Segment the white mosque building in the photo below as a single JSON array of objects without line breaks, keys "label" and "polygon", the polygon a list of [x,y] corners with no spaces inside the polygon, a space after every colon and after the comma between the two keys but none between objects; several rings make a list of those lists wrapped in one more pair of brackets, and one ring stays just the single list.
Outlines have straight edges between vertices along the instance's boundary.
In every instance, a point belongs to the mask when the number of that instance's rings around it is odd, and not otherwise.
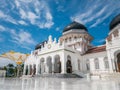
[{"label": "white mosque building", "polygon": [[24,75],[30,75],[32,74],[37,75],[54,74],[58,73],[62,74],[73,73],[78,73],[89,74],[94,76],[95,75],[106,73],[106,74],[120,72],[120,14],[117,16],[111,21],[110,26],[110,31],[106,39],[106,43],[104,45],[98,46],[96,47],[91,45],[91,40],[92,42],[93,38],[88,32],[87,28],[83,25],[75,21],[70,24],[66,27],[64,29],[62,35],[59,39],[58,42],[55,38],[53,41],[52,36],[48,36],[48,40],[41,43],[36,46],[34,51],[31,52],[30,56],[28,56],[28,57],[24,64]]}]

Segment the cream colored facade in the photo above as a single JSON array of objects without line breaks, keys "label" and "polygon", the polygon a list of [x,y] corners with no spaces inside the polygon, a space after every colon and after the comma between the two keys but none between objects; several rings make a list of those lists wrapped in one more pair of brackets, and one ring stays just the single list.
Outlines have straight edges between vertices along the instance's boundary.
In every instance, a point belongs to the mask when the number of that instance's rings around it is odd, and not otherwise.
[{"label": "cream colored facade", "polygon": [[[91,44],[90,44],[93,38],[89,34],[86,30],[82,29],[81,30],[77,29],[71,29],[63,33],[63,34],[59,39],[57,42],[55,38],[53,41],[52,36],[50,36],[48,37],[48,41],[42,44],[40,49],[39,49],[32,51],[30,56],[26,59],[24,67],[24,75],[31,75],[50,74],[59,73],[63,74],[70,73],[77,73],[75,74],[81,73],[85,75],[88,74],[92,76],[106,74],[115,73],[120,71],[119,61],[120,59],[120,24],[113,28],[110,32],[107,38],[106,39],[106,43],[107,44],[96,47],[92,47]],[[116,31],[118,32],[116,36]]]}]

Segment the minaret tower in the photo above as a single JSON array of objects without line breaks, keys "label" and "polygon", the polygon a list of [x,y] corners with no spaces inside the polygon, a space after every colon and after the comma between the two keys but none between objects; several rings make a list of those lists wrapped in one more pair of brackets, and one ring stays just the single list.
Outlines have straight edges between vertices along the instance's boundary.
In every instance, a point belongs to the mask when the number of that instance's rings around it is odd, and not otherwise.
[{"label": "minaret tower", "polygon": [[60,44],[63,45],[63,44],[77,50],[82,54],[84,54],[88,49],[90,45],[90,43],[92,39],[92,38],[89,34],[86,27],[83,25],[75,21],[73,22],[64,28],[63,33],[63,35],[61,36],[59,40],[60,40]]}]

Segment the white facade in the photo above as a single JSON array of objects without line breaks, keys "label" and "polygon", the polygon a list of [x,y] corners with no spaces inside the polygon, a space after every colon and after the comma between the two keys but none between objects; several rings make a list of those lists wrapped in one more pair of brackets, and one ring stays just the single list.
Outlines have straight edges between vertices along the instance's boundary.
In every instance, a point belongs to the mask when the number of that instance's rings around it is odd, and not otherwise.
[{"label": "white facade", "polygon": [[[89,34],[89,33],[84,30],[76,30],[72,29],[63,33],[63,35],[59,38],[58,43],[55,38],[53,41],[52,36],[49,36],[48,41],[42,44],[40,48],[36,50],[32,51],[30,55],[25,62],[24,69],[24,75],[31,75],[36,74],[34,75],[47,74],[52,73],[52,74],[56,73],[60,73],[62,74],[78,72],[85,74],[89,73],[89,74],[93,75],[106,73],[110,73],[119,72],[120,70],[119,63],[120,57],[120,25],[117,25],[109,34],[107,39],[106,37],[106,44],[101,46],[95,47],[91,47],[90,43],[92,39],[92,38]],[[116,35],[115,33],[117,30],[118,34]]]}]

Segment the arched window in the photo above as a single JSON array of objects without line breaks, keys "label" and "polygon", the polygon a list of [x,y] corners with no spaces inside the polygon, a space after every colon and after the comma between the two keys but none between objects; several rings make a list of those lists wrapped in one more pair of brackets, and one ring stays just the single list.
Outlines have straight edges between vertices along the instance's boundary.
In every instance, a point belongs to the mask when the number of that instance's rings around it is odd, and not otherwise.
[{"label": "arched window", "polygon": [[109,69],[109,63],[107,57],[104,58],[104,63],[105,69]]},{"label": "arched window", "polygon": [[69,54],[67,57],[67,60],[71,60],[71,56]]},{"label": "arched window", "polygon": [[67,37],[65,40],[66,44],[67,42]]},{"label": "arched window", "polygon": [[71,41],[71,37],[69,37],[69,41]]},{"label": "arched window", "polygon": [[95,69],[99,69],[99,60],[96,58],[94,61],[95,65]]},{"label": "arched window", "polygon": [[77,40],[77,37],[75,35],[74,39]]},{"label": "arched window", "polygon": [[86,60],[86,69],[89,70],[90,70],[90,64],[89,60]]}]

